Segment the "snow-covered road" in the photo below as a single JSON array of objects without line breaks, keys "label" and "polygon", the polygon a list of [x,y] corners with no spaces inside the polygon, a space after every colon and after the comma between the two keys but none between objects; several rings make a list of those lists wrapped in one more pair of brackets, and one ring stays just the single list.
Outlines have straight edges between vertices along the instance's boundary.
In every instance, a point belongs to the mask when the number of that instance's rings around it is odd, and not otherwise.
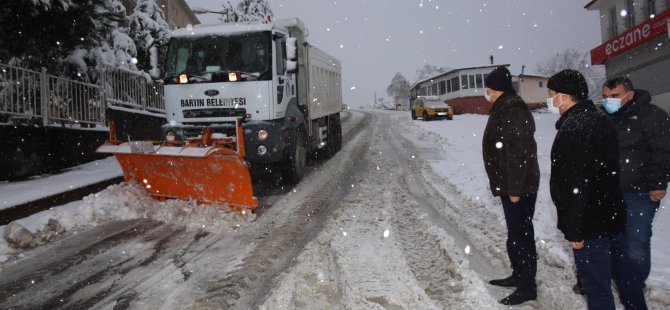
[{"label": "snow-covered road", "polygon": [[[138,187],[118,184],[80,201],[36,215],[22,222],[41,236],[41,246],[29,251],[12,250],[0,240],[0,253],[7,261],[0,265],[0,308],[22,308],[244,309],[503,309],[497,302],[512,291],[485,284],[491,278],[510,274],[504,247],[506,233],[498,202],[486,192],[478,146],[483,116],[458,116],[452,121],[421,123],[411,120],[406,112],[354,111],[343,118],[344,148],[331,160],[313,163],[305,179],[298,186],[272,190],[270,181],[261,184],[261,207],[255,221],[211,208],[194,208],[187,202],[156,202],[146,197]],[[538,273],[539,299],[517,307],[523,309],[585,309],[583,298],[570,292],[574,279],[571,256],[556,231],[546,199],[541,196],[535,221],[539,255]],[[660,310],[670,306],[666,270],[656,268],[647,295],[651,308]],[[537,137],[542,159],[553,135],[547,124],[539,126]],[[439,127],[470,138],[449,139],[430,128]]]}]

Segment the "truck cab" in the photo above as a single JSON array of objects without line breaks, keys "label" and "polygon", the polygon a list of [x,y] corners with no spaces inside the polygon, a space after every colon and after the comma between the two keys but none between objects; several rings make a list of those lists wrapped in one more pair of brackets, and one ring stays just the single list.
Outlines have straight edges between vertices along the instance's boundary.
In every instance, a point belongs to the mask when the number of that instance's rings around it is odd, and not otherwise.
[{"label": "truck cab", "polygon": [[[339,148],[335,140],[341,139],[341,129],[339,123],[339,113],[342,109],[339,61],[306,43],[307,30],[298,18],[286,20],[207,25],[200,25],[174,31],[169,43],[165,66],[165,95],[167,124],[163,126],[163,131],[174,135],[177,140],[184,140],[199,135],[204,127],[211,128],[214,132],[229,136],[234,134],[235,120],[242,118],[247,162],[264,164],[278,163],[297,169],[304,167],[307,154],[325,148],[332,154]],[[336,80],[326,82],[323,78]]]}]

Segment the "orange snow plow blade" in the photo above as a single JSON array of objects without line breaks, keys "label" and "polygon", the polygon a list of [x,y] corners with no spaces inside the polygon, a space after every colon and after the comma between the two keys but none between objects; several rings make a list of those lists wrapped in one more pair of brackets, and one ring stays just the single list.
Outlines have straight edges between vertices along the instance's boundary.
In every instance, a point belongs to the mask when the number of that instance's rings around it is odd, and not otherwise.
[{"label": "orange snow plow blade", "polygon": [[246,210],[254,212],[259,203],[254,195],[249,170],[249,165],[244,159],[244,146],[241,125],[237,120],[237,137],[214,137],[210,129],[204,128],[202,137],[184,142],[175,142],[141,141],[123,142],[116,140],[113,123],[110,123],[110,140],[97,149],[98,153],[113,153],[122,167],[126,183],[134,181],[143,186],[150,195],[158,199],[192,199],[203,204],[226,205],[239,212]]}]

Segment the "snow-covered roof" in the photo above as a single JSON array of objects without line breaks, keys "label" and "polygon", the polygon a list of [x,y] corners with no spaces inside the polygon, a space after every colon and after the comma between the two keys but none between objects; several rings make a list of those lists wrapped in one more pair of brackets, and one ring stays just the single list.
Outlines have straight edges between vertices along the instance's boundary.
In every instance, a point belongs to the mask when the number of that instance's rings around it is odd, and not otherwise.
[{"label": "snow-covered roof", "polygon": [[269,23],[264,23],[257,21],[253,21],[251,22],[225,23],[223,24],[204,24],[183,28],[177,29],[172,32],[172,37],[187,36],[199,36],[217,34],[229,34],[264,31],[270,31],[274,28],[280,28],[285,31],[289,31],[283,27],[271,22]]},{"label": "snow-covered roof", "polygon": [[412,84],[410,88],[410,89],[414,89],[414,88],[424,82],[436,79],[443,76],[446,76],[455,72],[474,69],[495,68],[501,66],[509,67],[511,65],[509,64],[504,64],[500,65],[495,65],[481,66],[473,67],[459,68],[455,69],[442,73],[440,73],[431,77],[423,79]]}]

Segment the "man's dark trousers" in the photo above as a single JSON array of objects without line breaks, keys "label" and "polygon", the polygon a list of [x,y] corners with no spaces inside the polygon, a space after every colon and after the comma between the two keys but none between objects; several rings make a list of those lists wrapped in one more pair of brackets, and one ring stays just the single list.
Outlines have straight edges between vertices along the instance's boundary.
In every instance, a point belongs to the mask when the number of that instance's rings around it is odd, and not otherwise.
[{"label": "man's dark trousers", "polygon": [[652,235],[652,223],[655,215],[661,203],[651,201],[648,191],[644,193],[624,193],[628,213],[626,226],[625,241],[626,253],[631,265],[639,274],[643,284],[649,276],[651,265],[650,243]]},{"label": "man's dark trousers", "polygon": [[616,235],[597,239],[590,239],[584,240],[584,248],[577,250],[573,250],[576,265],[583,289],[587,298],[588,309],[593,310],[603,309],[614,310],[615,306],[611,286],[612,277],[617,285],[620,298],[626,309],[647,309],[642,289],[642,283],[629,263],[627,258],[624,254],[623,232]]},{"label": "man's dark trousers", "polygon": [[528,292],[536,292],[537,290],[535,279],[537,268],[537,255],[534,237],[534,229],[532,221],[534,213],[537,193],[521,196],[519,201],[515,203],[511,202],[508,196],[501,196],[508,233],[506,245],[509,259],[510,259],[513,271],[512,277],[515,281],[517,289]]}]

